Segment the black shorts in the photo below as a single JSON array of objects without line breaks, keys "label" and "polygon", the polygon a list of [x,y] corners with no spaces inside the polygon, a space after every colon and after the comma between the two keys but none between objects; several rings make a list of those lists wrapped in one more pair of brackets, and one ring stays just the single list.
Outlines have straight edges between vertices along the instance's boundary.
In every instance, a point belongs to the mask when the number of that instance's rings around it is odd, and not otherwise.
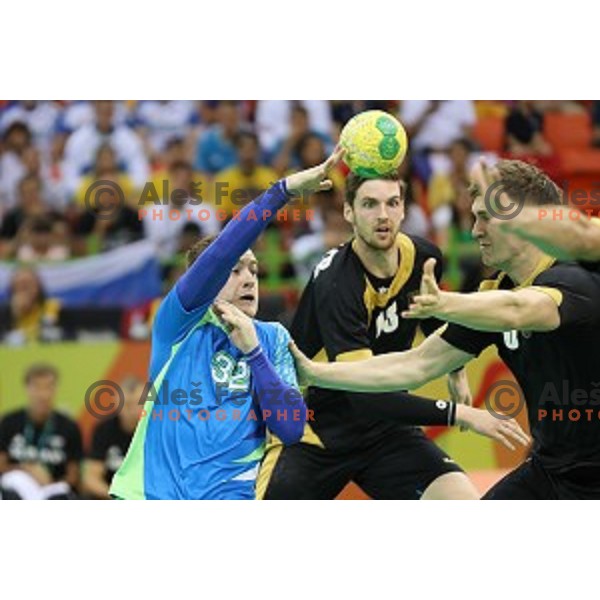
[{"label": "black shorts", "polygon": [[600,499],[600,467],[580,466],[559,472],[545,468],[541,462],[535,455],[525,461],[520,467],[506,476],[486,493],[482,499],[487,500],[555,500]]},{"label": "black shorts", "polygon": [[463,471],[459,466],[418,428],[403,428],[394,430],[375,440],[371,439],[348,450],[330,450],[317,445],[300,443],[288,447],[276,446],[270,449],[263,461],[257,483],[257,498],[262,499],[334,499],[350,481],[356,482],[366,494],[375,499],[419,499],[430,484],[443,474]]}]

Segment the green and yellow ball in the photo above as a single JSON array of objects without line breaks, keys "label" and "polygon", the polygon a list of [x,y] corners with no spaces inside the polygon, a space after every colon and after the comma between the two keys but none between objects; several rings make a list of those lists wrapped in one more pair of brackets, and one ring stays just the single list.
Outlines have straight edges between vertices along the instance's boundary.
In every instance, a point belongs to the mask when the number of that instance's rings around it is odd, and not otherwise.
[{"label": "green and yellow ball", "polygon": [[352,172],[362,177],[373,178],[391,173],[397,170],[406,155],[408,144],[407,134],[401,123],[391,114],[378,110],[373,110],[360,113],[353,117],[344,127],[340,136],[340,144],[345,150],[344,160]]}]

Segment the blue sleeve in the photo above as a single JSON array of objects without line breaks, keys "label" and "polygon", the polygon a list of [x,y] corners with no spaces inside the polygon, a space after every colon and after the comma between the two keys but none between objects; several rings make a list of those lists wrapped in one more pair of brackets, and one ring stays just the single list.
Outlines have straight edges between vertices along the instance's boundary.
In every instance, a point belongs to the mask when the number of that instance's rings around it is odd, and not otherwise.
[{"label": "blue sleeve", "polygon": [[182,276],[162,302],[155,319],[155,336],[160,340],[172,343],[182,339],[206,312],[228,279],[231,271],[241,256],[249,249],[275,216],[278,210],[286,204],[289,198],[284,180],[281,180],[244,208],[238,217],[231,220],[218,237],[196,260]]},{"label": "blue sleeve", "polygon": [[257,398],[267,426],[271,432],[279,438],[286,446],[299,442],[302,437],[307,417],[307,409],[301,393],[293,383],[288,383],[281,378],[287,377],[296,381],[295,372],[293,377],[285,366],[283,372],[279,373],[260,346],[259,346],[246,357],[253,377],[255,394]]}]

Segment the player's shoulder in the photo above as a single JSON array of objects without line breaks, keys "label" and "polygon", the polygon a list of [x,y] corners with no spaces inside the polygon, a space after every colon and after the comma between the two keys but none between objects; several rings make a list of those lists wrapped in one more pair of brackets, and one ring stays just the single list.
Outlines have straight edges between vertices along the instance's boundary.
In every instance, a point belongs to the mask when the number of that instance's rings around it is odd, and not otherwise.
[{"label": "player's shoulder", "polygon": [[441,259],[442,255],[441,251],[438,246],[429,240],[426,239],[419,236],[402,233],[400,239],[400,243],[402,243],[402,236],[414,246],[416,258],[423,261],[430,258]]},{"label": "player's shoulder", "polygon": [[589,290],[598,290],[600,285],[600,276],[583,267],[582,265],[576,262],[564,261],[558,261],[537,276],[534,280],[532,285],[539,286],[554,286],[566,286],[574,289]]},{"label": "player's shoulder", "polygon": [[286,342],[290,339],[290,335],[288,331],[281,323],[272,321],[264,321],[254,320],[255,327],[261,340],[266,342],[275,344],[284,341]]},{"label": "player's shoulder", "polygon": [[315,267],[310,281],[309,286],[319,291],[324,291],[328,293],[334,288],[341,286],[344,288],[354,285],[362,280],[363,272],[362,264],[352,249],[352,241],[332,249],[325,253]]}]

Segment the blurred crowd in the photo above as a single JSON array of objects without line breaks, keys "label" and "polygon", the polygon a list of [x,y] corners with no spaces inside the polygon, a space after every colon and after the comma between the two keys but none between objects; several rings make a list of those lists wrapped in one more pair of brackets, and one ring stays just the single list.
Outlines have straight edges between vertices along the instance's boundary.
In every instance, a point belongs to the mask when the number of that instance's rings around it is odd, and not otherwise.
[{"label": "blurred crowd", "polygon": [[[592,125],[591,147],[600,146],[600,104],[594,101],[408,101],[0,101],[0,261],[16,261],[19,266],[12,275],[9,301],[0,308],[0,338],[13,344],[35,339],[47,341],[60,338],[61,303],[45,294],[35,265],[106,252],[140,240],[150,240],[160,265],[165,292],[181,273],[185,252],[199,235],[217,233],[235,212],[286,173],[320,164],[335,145],[342,127],[355,113],[370,109],[382,109],[397,115],[406,127],[410,142],[409,154],[400,169],[408,188],[405,232],[431,239],[442,248],[445,258],[445,285],[454,289],[471,290],[482,273],[477,250],[470,233],[472,224],[467,175],[471,162],[483,153],[537,161],[552,174],[558,169],[555,149],[544,133],[547,114],[584,114]],[[273,223],[257,245],[265,298],[263,316],[283,318],[292,311],[299,292],[316,261],[325,251],[346,241],[352,232],[342,216],[344,168],[333,174],[334,190],[307,199],[292,218]],[[149,329],[138,327],[140,318],[127,314],[116,329],[119,336],[144,337]],[[491,118],[502,130],[494,142],[479,125]],[[140,307],[144,319],[151,319],[155,306]],[[110,185],[117,186],[124,201],[117,204]]]}]

